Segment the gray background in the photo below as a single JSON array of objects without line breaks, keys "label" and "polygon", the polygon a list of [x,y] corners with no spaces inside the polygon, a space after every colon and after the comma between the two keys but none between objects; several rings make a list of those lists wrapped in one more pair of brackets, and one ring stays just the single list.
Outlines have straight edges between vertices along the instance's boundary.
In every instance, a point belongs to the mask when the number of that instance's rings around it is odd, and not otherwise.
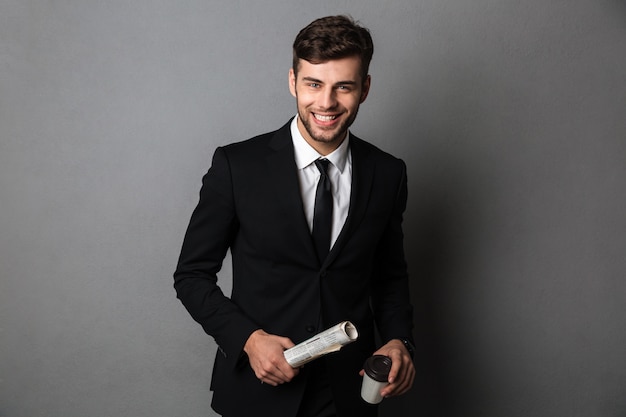
[{"label": "gray background", "polygon": [[[384,415],[507,417],[524,416],[626,416],[626,6],[623,1],[583,0],[529,0],[269,1],[63,1],[1,0],[0,15],[0,417],[211,416],[209,382],[215,346],[175,298],[171,276],[199,187],[215,146],[278,128],[296,111],[287,86],[291,42],[300,28],[323,14],[350,13],[371,29],[375,40],[372,90],[353,131],[406,160],[409,168],[410,198],[405,223],[416,314],[418,380],[409,396],[384,402]],[[223,276],[228,289],[228,266]]]}]

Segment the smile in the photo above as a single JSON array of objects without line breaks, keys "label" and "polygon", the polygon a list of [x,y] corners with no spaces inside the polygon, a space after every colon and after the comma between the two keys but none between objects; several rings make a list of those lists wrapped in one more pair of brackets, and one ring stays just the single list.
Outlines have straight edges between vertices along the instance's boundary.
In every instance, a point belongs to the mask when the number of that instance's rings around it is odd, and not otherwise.
[{"label": "smile", "polygon": [[315,114],[317,113],[313,113],[313,114],[315,118],[316,119],[322,122],[329,122],[335,120],[337,117],[337,115],[328,115],[330,116]]}]

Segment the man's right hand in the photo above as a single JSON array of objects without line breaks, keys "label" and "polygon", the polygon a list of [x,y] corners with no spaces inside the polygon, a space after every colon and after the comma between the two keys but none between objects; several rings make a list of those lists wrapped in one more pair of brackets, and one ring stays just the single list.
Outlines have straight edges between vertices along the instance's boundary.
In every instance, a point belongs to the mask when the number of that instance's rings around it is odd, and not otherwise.
[{"label": "man's right hand", "polygon": [[294,343],[288,338],[269,334],[261,329],[258,329],[250,335],[243,349],[247,355],[251,366],[256,376],[261,382],[276,386],[290,381],[299,373],[299,369],[292,368],[287,362],[284,356],[284,350],[293,347]]}]

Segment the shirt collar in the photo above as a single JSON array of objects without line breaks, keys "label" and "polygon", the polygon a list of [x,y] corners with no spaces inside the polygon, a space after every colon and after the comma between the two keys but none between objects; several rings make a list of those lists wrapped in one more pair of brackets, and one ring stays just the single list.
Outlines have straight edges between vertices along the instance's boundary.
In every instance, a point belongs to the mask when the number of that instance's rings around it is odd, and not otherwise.
[{"label": "shirt collar", "polygon": [[324,158],[328,159],[341,173],[345,168],[348,156],[350,134],[348,132],[346,137],[337,149],[331,153],[325,156],[320,155],[315,149],[308,144],[300,132],[297,125],[298,115],[293,118],[290,128],[294,147],[295,161],[298,169],[302,169],[313,163],[317,159]]}]

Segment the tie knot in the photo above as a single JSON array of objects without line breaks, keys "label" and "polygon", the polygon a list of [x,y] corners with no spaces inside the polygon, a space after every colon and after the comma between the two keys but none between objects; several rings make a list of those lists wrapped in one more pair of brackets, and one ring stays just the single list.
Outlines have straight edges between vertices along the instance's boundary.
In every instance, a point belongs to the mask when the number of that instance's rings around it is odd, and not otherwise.
[{"label": "tie knot", "polygon": [[327,171],[329,163],[329,160],[324,158],[325,159],[318,159],[314,161],[316,166],[321,174],[323,175],[327,175]]}]

